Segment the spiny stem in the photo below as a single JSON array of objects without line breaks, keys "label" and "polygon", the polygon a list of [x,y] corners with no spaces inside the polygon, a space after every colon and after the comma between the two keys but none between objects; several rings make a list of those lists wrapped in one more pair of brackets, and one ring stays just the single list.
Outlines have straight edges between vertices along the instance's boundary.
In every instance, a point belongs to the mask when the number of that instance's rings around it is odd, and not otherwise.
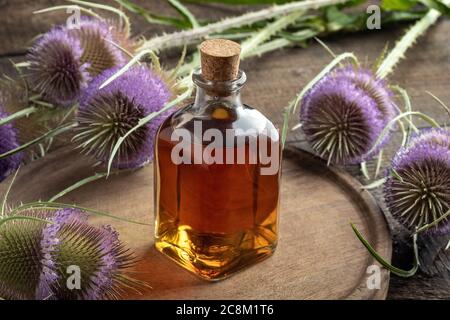
[{"label": "spiny stem", "polygon": [[201,39],[213,33],[223,32],[228,29],[249,25],[256,22],[273,18],[282,15],[291,13],[297,11],[303,11],[321,8],[322,7],[344,3],[350,0],[304,0],[306,1],[288,3],[283,5],[275,6],[257,11],[248,13],[240,16],[229,18],[197,28],[190,30],[181,31],[156,37],[145,42],[139,47],[138,51],[146,49],[150,49],[156,51],[184,45],[195,39]]},{"label": "spiny stem", "polygon": [[[437,20],[441,16],[440,12],[434,9],[430,9],[430,11],[426,15],[413,25],[397,43],[393,49],[383,61],[377,71],[377,76],[382,79],[389,75],[394,69],[400,60],[404,58],[407,50],[415,43],[418,38],[428,30]],[[450,3],[449,0],[445,1]]]}]

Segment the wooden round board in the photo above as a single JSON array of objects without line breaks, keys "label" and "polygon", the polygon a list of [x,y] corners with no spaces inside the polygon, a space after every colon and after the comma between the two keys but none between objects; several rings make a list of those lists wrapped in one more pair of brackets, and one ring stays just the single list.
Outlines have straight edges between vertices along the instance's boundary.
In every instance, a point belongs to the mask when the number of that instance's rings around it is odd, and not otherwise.
[{"label": "wooden round board", "polygon": [[[279,245],[274,255],[265,261],[246,269],[223,281],[212,283],[200,279],[180,267],[155,250],[153,243],[153,169],[151,165],[134,172],[123,173],[93,182],[71,192],[58,201],[105,211],[115,215],[147,223],[151,226],[136,225],[103,217],[92,217],[90,221],[111,224],[120,232],[121,238],[142,259],[135,268],[134,277],[146,281],[152,288],[140,295],[131,294],[125,297],[132,299],[315,299],[385,299],[390,278],[388,272],[381,268],[380,289],[369,289],[367,285],[368,277],[367,268],[375,262],[353,233],[349,223],[353,222],[382,256],[391,261],[391,242],[386,220],[368,191],[361,191],[359,182],[344,172],[328,167],[321,161],[308,153],[294,149],[286,149],[284,155],[281,200]],[[15,204],[39,199],[46,200],[72,184],[101,170],[92,166],[92,160],[68,149],[62,149],[21,168],[10,193],[9,204]],[[0,193],[4,193],[12,177],[0,184]]]}]

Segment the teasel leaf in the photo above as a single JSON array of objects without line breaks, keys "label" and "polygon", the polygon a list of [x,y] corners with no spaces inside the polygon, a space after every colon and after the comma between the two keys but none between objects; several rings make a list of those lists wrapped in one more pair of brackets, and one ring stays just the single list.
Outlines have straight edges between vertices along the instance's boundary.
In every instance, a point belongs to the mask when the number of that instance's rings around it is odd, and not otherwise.
[{"label": "teasel leaf", "polygon": [[143,17],[148,23],[155,24],[170,25],[178,28],[185,29],[190,27],[190,23],[184,20],[166,16],[159,15],[152,12],[130,1],[126,0],[113,0],[122,6],[126,9],[131,12],[139,15]]},{"label": "teasel leaf", "polygon": [[196,28],[200,27],[200,24],[195,17],[190,11],[187,7],[177,0],[168,0],[169,4],[183,16],[190,24],[191,28]]}]

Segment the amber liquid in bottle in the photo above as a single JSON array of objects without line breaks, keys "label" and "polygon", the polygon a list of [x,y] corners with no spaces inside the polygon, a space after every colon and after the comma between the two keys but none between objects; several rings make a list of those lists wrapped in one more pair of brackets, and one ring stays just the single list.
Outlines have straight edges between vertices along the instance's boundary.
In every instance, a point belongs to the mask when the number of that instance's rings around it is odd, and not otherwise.
[{"label": "amber liquid in bottle", "polygon": [[[239,89],[245,81],[245,74],[240,72],[240,78],[233,83],[219,96],[208,93],[208,86],[215,86],[212,82],[204,83],[199,73],[193,77],[198,87],[196,101],[192,104],[176,112],[163,123],[159,130],[155,143],[155,201],[156,217],[155,244],[157,249],[187,269],[207,280],[215,280],[222,279],[241,269],[265,258],[272,254],[277,244],[277,231],[280,167],[276,161],[281,162],[278,132],[269,121],[258,111],[241,103]],[[180,141],[172,138],[174,132],[181,129],[188,132],[191,138],[191,143],[179,153],[186,161],[177,164],[173,157],[173,150]],[[215,148],[211,152],[210,142],[200,138],[209,128],[220,134]],[[260,156],[262,143],[266,143],[267,155],[274,159],[270,164]],[[242,129],[244,133],[234,134],[235,129]],[[212,157],[220,158],[224,161],[212,161]],[[245,161],[239,161],[239,156],[245,156]],[[233,133],[227,137],[227,129]]]}]

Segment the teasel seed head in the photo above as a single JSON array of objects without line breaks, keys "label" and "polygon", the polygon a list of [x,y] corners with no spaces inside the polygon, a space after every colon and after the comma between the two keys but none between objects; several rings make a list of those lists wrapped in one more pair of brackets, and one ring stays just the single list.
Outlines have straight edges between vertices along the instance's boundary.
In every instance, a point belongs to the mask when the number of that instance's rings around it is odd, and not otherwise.
[{"label": "teasel seed head", "polygon": [[[394,218],[411,231],[433,222],[443,216],[450,208],[450,132],[446,129],[430,129],[413,138],[407,146],[400,149],[394,158],[392,164],[393,174],[389,175],[385,184],[384,191],[386,205]],[[430,228],[424,232],[443,234],[448,234],[450,230],[449,219],[445,218],[435,226]]]},{"label": "teasel seed head", "polygon": [[[24,219],[8,221],[0,227],[0,296],[7,299],[118,299],[128,288],[142,288],[143,284],[127,276],[126,269],[137,263],[135,257],[119,240],[118,233],[108,226],[93,226],[87,223],[87,215],[78,209],[66,208],[55,211],[51,211],[40,209],[31,209],[21,212],[20,216],[43,219],[49,223]],[[80,277],[80,288],[74,289],[68,287],[70,268],[78,269]]]},{"label": "teasel seed head", "polygon": [[69,105],[74,102],[79,96],[81,89],[86,86],[89,76],[87,69],[89,65],[81,61],[83,52],[80,41],[74,37],[68,34],[66,29],[62,27],[56,27],[47,33],[41,36],[30,50],[27,57],[30,64],[28,68],[27,75],[31,88],[41,94],[43,98],[54,104],[63,105]]},{"label": "teasel seed head", "polygon": [[92,78],[98,75],[104,71],[111,68],[123,66],[127,61],[126,55],[118,46],[122,46],[126,40],[124,37],[116,38],[121,35],[116,26],[103,21],[86,17],[82,17],[79,24],[68,30],[67,33],[71,36],[79,40],[82,50],[80,61],[87,64],[88,66],[87,70]]},{"label": "teasel seed head", "polygon": [[[45,222],[26,220],[13,220],[4,224],[0,228],[0,297],[7,299],[35,299],[35,290],[40,280],[42,269],[41,261],[43,257],[41,250],[41,246],[40,241]],[[30,210],[21,214],[26,216],[44,219],[47,217],[47,213],[39,210]]]},{"label": "teasel seed head", "polygon": [[[138,124],[139,120],[153,112],[161,110],[169,98],[170,94],[168,87],[161,79],[145,66],[141,66],[132,68],[104,88],[98,89],[100,85],[119,69],[110,69],[92,81],[80,100],[80,106],[77,118],[78,122],[77,133],[74,138],[84,153],[92,155],[101,161],[107,163],[113,147],[120,138],[133,127]],[[153,156],[153,141],[159,126],[170,112],[164,112],[143,126],[136,130],[126,138],[119,149],[117,158],[113,162],[114,168],[136,168],[152,160]]]},{"label": "teasel seed head", "polygon": [[387,140],[387,138],[373,151],[368,154],[383,129],[396,113],[394,105],[391,99],[392,95],[384,82],[378,79],[369,71],[352,67],[343,67],[330,72],[308,91],[302,101],[300,115],[303,130],[307,139],[314,150],[329,163],[345,165],[346,164],[354,164],[368,159],[378,152]]},{"label": "teasel seed head", "polygon": [[[0,126],[0,155],[15,148],[19,147],[18,137],[18,133],[13,123],[8,123]],[[18,168],[22,162],[23,158],[23,153],[16,153],[7,157],[0,159],[0,182],[8,176]],[[0,103],[0,119],[3,119],[9,115],[2,110],[4,110],[3,106]]]},{"label": "teasel seed head", "polygon": [[[127,268],[133,265],[136,261],[133,255],[120,241],[117,233],[111,226],[93,226],[86,223],[86,215],[77,209],[63,209],[56,212],[51,220],[54,224],[50,224],[43,229],[41,245],[44,269],[41,275],[41,281],[37,291],[37,298],[82,300],[118,299],[124,291],[124,286],[132,285],[133,281],[122,272]],[[79,290],[72,290],[66,286],[71,274],[66,271],[72,266],[79,268],[81,278]]]}]

